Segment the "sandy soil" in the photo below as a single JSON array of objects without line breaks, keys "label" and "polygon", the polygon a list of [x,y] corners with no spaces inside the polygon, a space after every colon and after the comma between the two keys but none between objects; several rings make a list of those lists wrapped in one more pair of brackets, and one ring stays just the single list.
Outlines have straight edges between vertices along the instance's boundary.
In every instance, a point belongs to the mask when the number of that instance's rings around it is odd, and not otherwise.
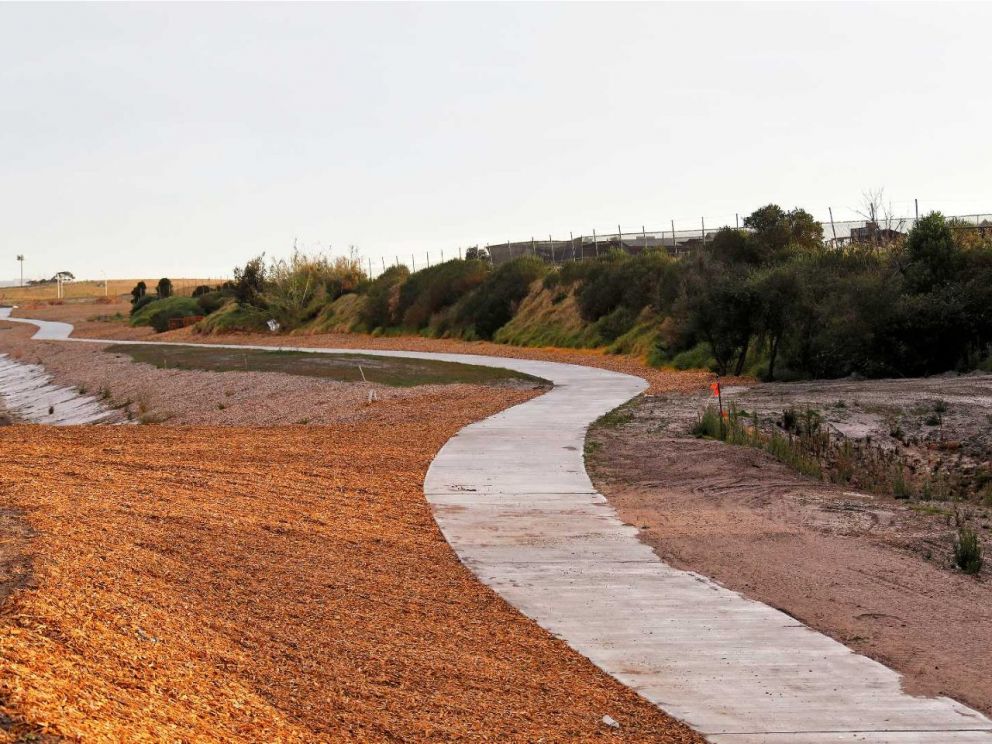
[{"label": "sandy soil", "polygon": [[[442,410],[422,400],[387,428],[366,421],[326,427],[7,427],[0,453],[0,502],[19,512],[36,535],[30,543],[35,586],[14,591],[0,612],[0,710],[18,725],[82,741],[321,742],[350,738],[363,741],[569,741],[608,738],[660,742],[702,741],[508,606],[461,565],[436,529],[421,491],[423,474],[436,451],[458,428],[517,400],[526,392],[489,388],[446,403]],[[600,723],[605,714],[621,722],[617,732]],[[0,729],[0,741],[16,738]]]},{"label": "sandy soil", "polygon": [[[105,345],[31,341],[32,327],[0,322],[0,352],[8,353],[14,359],[43,365],[57,384],[74,386],[105,399],[107,404],[118,409],[120,421],[177,425],[240,425],[325,424],[364,421],[387,425],[404,416],[407,406],[431,405],[440,408],[479,389],[474,385],[430,385],[407,388],[358,384],[278,373],[169,370],[133,362],[128,355],[104,352]],[[374,388],[379,401],[368,404],[368,389]],[[519,388],[537,392],[535,387],[520,382]]]},{"label": "sandy soil", "polygon": [[988,565],[977,579],[950,569],[952,530],[949,516],[923,514],[911,504],[849,491],[801,477],[759,450],[689,438],[686,412],[704,403],[704,399],[649,397],[628,409],[631,420],[595,427],[588,438],[587,459],[593,480],[627,522],[643,528],[642,536],[666,562],[710,576],[727,587],[781,609],[814,628],[903,673],[907,689],[915,693],[948,695],[991,714],[992,708],[992,590]]}]

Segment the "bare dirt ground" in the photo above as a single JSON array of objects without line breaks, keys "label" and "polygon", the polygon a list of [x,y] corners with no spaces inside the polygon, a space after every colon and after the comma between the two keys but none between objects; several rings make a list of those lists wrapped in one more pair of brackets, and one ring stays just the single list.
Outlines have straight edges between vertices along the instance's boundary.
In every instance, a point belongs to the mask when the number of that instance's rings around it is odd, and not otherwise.
[{"label": "bare dirt ground", "polygon": [[[986,566],[977,578],[951,568],[954,533],[952,510],[962,505],[933,501],[902,501],[863,493],[800,476],[763,451],[690,437],[689,431],[698,411],[710,401],[702,396],[649,396],[606,419],[589,433],[587,463],[594,482],[627,522],[643,528],[642,536],[666,562],[710,577],[747,596],[779,608],[810,626],[903,673],[906,689],[919,694],[945,694],[992,714],[992,593],[988,556],[990,514],[983,505],[967,505],[986,545]],[[870,381],[758,386],[736,394],[739,404],[771,418],[790,405],[823,405],[846,399],[846,407],[837,409],[836,423],[864,436],[888,434],[893,409],[899,409],[906,428],[922,402],[939,395],[950,402],[944,425],[945,435],[956,436],[978,452],[986,431],[980,407],[967,416],[954,408],[987,395],[990,378],[957,378],[925,381]]]},{"label": "bare dirt ground", "polygon": [[[28,548],[34,569],[33,585],[12,592],[0,612],[0,711],[13,725],[0,730],[0,740],[17,741],[16,728],[85,741],[321,742],[326,741],[570,741],[602,738],[660,742],[702,742],[694,735],[525,618],[477,581],[443,541],[421,492],[423,475],[436,450],[461,426],[517,401],[526,392],[488,388],[437,407],[422,401],[386,428],[366,421],[326,427],[7,427],[0,453],[0,503],[19,512],[34,534]],[[600,722],[605,714],[621,722],[617,731]]]}]

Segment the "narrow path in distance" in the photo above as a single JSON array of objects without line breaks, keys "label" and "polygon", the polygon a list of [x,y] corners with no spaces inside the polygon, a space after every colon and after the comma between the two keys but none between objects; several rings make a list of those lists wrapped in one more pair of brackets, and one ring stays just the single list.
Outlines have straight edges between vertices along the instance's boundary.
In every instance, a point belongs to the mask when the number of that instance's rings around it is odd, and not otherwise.
[{"label": "narrow path in distance", "polygon": [[[644,390],[646,383],[638,378],[594,368],[530,360],[422,352],[362,351],[366,354],[442,360],[508,368],[553,381],[551,392],[464,428],[443,447],[428,472],[424,490],[444,535],[464,563],[488,586],[620,681],[716,742],[778,742],[794,744],[851,741],[933,744],[992,741],[992,721],[949,698],[915,698],[901,691],[900,675],[765,605],[747,599],[699,576],[666,566],[594,489],[582,463],[585,432],[590,422]],[[68,339],[72,325],[8,318],[37,325],[40,339]],[[287,349],[328,353],[347,350],[281,347]],[[239,348],[269,347],[219,344]]]}]

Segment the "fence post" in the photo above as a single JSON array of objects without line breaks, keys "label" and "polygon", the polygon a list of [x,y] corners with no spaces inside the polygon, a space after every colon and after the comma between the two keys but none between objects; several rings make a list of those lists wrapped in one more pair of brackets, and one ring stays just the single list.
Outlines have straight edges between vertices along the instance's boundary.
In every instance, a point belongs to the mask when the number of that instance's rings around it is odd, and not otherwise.
[{"label": "fence post", "polygon": [[642,225],[642,240],[643,244],[642,249],[644,251],[648,250],[647,249],[646,234],[644,225]]},{"label": "fence post", "polygon": [[593,229],[593,233],[595,253],[596,257],[600,256],[599,255],[598,246],[598,240],[597,236],[596,231],[597,230]]},{"label": "fence post", "polygon": [[618,249],[622,251],[623,249],[622,237],[622,233],[620,224],[618,224]]},{"label": "fence post", "polygon": [[832,214],[832,207],[828,207],[828,212],[830,217],[830,221],[832,230],[834,247],[836,250],[837,246],[837,239],[836,232],[833,215]]},{"label": "fence post", "polygon": [[551,259],[551,263],[554,264],[555,262],[555,256],[553,243],[551,234],[549,234],[549,244]]},{"label": "fence post", "polygon": [[701,217],[701,233],[702,243],[704,247],[705,245],[705,241],[706,237],[705,230],[705,221],[703,217]]},{"label": "fence post", "polygon": [[578,260],[576,255],[574,239],[573,233],[574,232],[570,231],[570,245],[573,257],[573,262]]},{"label": "fence post", "polygon": [[536,255],[535,241],[534,240],[533,235],[531,240],[532,246],[532,255]]},{"label": "fence post", "polygon": [[677,243],[675,233],[674,220],[671,220],[671,227],[673,242],[673,254],[678,255]]}]

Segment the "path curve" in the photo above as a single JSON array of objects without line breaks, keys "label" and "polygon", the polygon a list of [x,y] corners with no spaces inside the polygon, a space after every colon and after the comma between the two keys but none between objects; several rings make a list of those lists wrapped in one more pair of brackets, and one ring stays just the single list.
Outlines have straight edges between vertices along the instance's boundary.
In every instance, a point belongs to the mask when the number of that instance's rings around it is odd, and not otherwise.
[{"label": "path curve", "polygon": [[[442,448],[427,472],[424,489],[443,534],[466,566],[510,603],[626,685],[714,741],[738,744],[814,744],[851,741],[899,744],[992,743],[992,720],[950,699],[914,697],[902,692],[899,674],[769,607],[745,598],[701,576],[669,567],[638,539],[637,529],[622,523],[604,497],[596,492],[583,466],[585,431],[593,420],[643,391],[648,385],[641,378],[589,367],[500,357],[396,351],[281,347],[285,350],[420,358],[508,368],[547,379],[556,385],[550,392],[464,428]],[[7,317],[40,327],[34,338],[96,343],[123,343],[109,340],[69,339],[72,325]],[[271,346],[215,344],[228,348],[274,350]]]}]

